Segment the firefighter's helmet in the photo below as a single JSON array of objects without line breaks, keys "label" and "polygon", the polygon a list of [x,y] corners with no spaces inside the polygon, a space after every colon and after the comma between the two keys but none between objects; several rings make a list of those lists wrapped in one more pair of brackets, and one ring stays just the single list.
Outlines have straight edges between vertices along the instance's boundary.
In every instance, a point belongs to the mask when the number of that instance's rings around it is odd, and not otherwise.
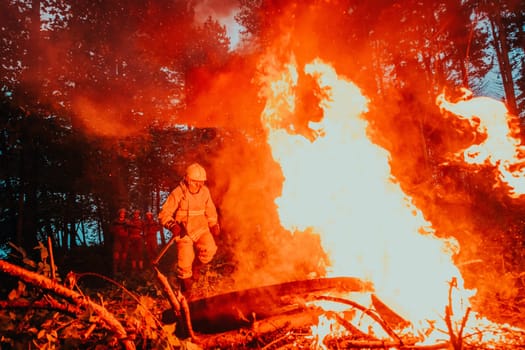
[{"label": "firefighter's helmet", "polygon": [[186,176],[188,180],[199,181],[206,181],[206,172],[204,168],[199,164],[198,163],[194,163],[190,165],[189,165],[186,170]]}]

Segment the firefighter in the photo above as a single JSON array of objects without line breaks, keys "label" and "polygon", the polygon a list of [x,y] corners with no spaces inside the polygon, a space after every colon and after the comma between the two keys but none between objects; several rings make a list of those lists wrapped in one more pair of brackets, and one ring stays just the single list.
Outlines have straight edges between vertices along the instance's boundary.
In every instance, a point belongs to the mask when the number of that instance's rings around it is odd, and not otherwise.
[{"label": "firefighter", "polygon": [[145,254],[146,252],[146,258],[149,266],[155,258],[157,253],[158,247],[158,233],[163,227],[155,220],[153,215],[150,211],[145,214],[144,229],[145,245],[146,249]]},{"label": "firefighter", "polygon": [[144,239],[144,223],[140,216],[140,210],[134,210],[132,218],[129,221],[129,254],[131,262],[131,267],[134,272],[137,269],[142,270],[144,266],[143,261]]},{"label": "firefighter", "polygon": [[118,212],[118,217],[114,219],[111,225],[111,233],[113,237],[113,275],[115,275],[119,272],[121,272],[125,269],[127,255],[128,245],[128,231],[129,223],[126,217],[127,212],[125,208],[121,208]]},{"label": "firefighter", "polygon": [[193,163],[187,167],[185,177],[169,195],[162,207],[158,217],[161,224],[172,232],[177,248],[177,259],[176,274],[180,288],[183,293],[190,293],[193,282],[193,269],[195,261],[195,266],[208,264],[215,255],[217,248],[214,237],[220,234],[217,211],[208,188],[204,183],[207,179],[205,170],[199,163]]}]

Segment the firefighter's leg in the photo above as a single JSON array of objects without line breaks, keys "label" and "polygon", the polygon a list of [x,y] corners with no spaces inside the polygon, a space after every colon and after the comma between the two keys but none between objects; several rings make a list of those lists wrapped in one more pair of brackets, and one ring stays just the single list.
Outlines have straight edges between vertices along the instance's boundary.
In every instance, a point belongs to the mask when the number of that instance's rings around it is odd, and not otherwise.
[{"label": "firefighter's leg", "polygon": [[122,253],[120,254],[119,265],[119,271],[122,272],[126,271],[127,267],[126,265],[127,261],[127,253]]},{"label": "firefighter's leg", "polygon": [[196,248],[197,252],[197,257],[199,261],[203,264],[208,264],[212,260],[215,255],[217,251],[217,247],[213,237],[211,233],[204,233],[195,243]]},{"label": "firefighter's leg", "polygon": [[194,250],[193,246],[193,242],[189,236],[185,236],[176,242],[177,246],[177,276],[179,280],[181,291],[184,293],[191,291],[192,277],[192,265],[195,258]]},{"label": "firefighter's leg", "polygon": [[130,246],[128,241],[125,237],[122,242],[119,250],[120,252],[120,262],[119,266],[120,272],[123,272],[127,270],[127,266],[128,252]]},{"label": "firefighter's leg", "polygon": [[136,272],[137,268],[137,264],[139,248],[139,242],[136,238],[132,238],[131,240],[130,238],[129,248],[129,252],[131,267],[132,272]]},{"label": "firefighter's leg", "polygon": [[196,248],[197,252],[197,260],[194,265],[193,273],[194,277],[194,280],[198,280],[201,274],[206,274],[208,268],[208,264],[213,258],[217,250],[217,247],[213,237],[210,233],[204,233],[195,243]]},{"label": "firefighter's leg", "polygon": [[115,276],[117,273],[122,272],[122,266],[123,254],[124,246],[122,242],[120,237],[116,237],[115,240],[113,248],[113,275]]},{"label": "firefighter's leg", "polygon": [[139,250],[137,255],[138,257],[138,266],[141,271],[144,269],[144,262],[145,246],[144,241],[141,239],[139,243]]},{"label": "firefighter's leg", "polygon": [[115,251],[114,253],[113,251],[113,267],[112,265],[113,271],[113,276],[114,276],[119,272],[120,264],[120,257],[119,252]]},{"label": "firefighter's leg", "polygon": [[199,259],[195,259],[195,260],[192,267],[192,278],[196,283],[200,278],[202,269],[204,265],[204,264],[201,263]]}]

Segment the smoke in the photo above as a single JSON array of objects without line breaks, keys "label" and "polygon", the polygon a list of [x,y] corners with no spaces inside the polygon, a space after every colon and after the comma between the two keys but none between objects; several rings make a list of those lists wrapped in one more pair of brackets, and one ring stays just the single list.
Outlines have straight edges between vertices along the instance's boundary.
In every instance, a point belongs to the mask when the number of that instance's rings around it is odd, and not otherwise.
[{"label": "smoke", "polygon": [[299,232],[293,233],[283,229],[278,217],[275,199],[281,194],[283,178],[279,165],[270,157],[271,152],[262,129],[255,133],[237,130],[229,130],[223,137],[223,147],[217,152],[218,156],[213,159],[212,172],[215,176],[212,181],[212,192],[216,194],[224,233],[220,240],[221,249],[230,251],[237,268],[233,276],[235,287],[242,288],[324,275],[327,258],[321,246],[319,236],[309,232]]},{"label": "smoke", "polygon": [[[401,14],[396,4],[379,13],[365,5],[349,9],[348,3],[327,1],[304,5],[280,2],[278,7],[269,7],[275,2],[263,2],[261,37],[265,41],[256,43],[250,53],[234,52],[228,62],[198,67],[185,76],[168,68],[184,59],[182,54],[196,39],[190,27],[213,16],[232,29],[231,19],[238,6],[236,1],[203,1],[196,3],[195,18],[184,17],[186,5],[168,12],[151,1],[148,8],[140,10],[142,20],[132,25],[123,20],[140,9],[126,8],[111,27],[99,32],[111,37],[99,41],[97,29],[64,34],[50,46],[40,47],[44,64],[39,71],[29,71],[23,78],[25,83],[41,93],[34,98],[74,112],[76,121],[89,133],[115,137],[139,134],[150,124],[165,125],[183,124],[199,127],[217,128],[222,147],[214,152],[210,170],[214,177],[211,185],[219,206],[224,233],[219,244],[232,253],[237,269],[234,276],[238,287],[248,286],[323,274],[328,261],[316,235],[309,232],[289,232],[280,226],[274,199],[281,194],[283,175],[272,157],[260,119],[264,101],[260,100],[257,76],[269,68],[260,57],[273,57],[277,60],[294,56],[300,71],[317,56],[333,65],[338,72],[356,83],[371,100],[369,113],[365,116],[370,123],[369,134],[372,141],[388,150],[393,176],[433,225],[438,235],[458,237],[462,252],[456,257],[471,277],[466,283],[479,284],[479,265],[465,263],[482,257],[489,263],[502,251],[501,247],[487,249],[487,241],[497,241],[497,234],[521,215],[520,202],[500,197],[483,175],[487,169],[467,167],[461,164],[445,164],[446,155],[471,143],[476,135],[462,122],[443,118],[428,96],[430,83],[424,73],[416,69],[420,64],[400,57],[379,57],[373,45],[387,42],[409,46],[418,35],[401,37],[396,29],[395,17]],[[310,137],[308,123],[320,119],[315,88],[306,76],[298,76],[297,113],[284,118],[287,130]],[[378,81],[372,71],[388,59],[399,65],[395,73]],[[166,78],[173,81],[187,80],[194,89],[189,97],[166,82]],[[482,272],[492,277],[498,275],[485,264]],[[183,112],[176,104],[186,98]],[[365,25],[363,19],[371,17],[377,20]],[[81,45],[93,45],[88,50]]]},{"label": "smoke", "polygon": [[[279,15],[272,18],[271,27],[264,28],[268,41],[263,54],[285,63],[284,57],[294,56],[299,71],[318,55],[356,83],[371,100],[369,112],[364,116],[370,124],[368,131],[370,140],[389,151],[392,176],[430,223],[439,237],[455,237],[461,246],[454,258],[465,279],[465,288],[478,288],[478,298],[488,300],[495,294],[512,299],[518,292],[511,277],[495,287],[491,282],[499,275],[511,273],[496,261],[513,243],[501,241],[511,226],[519,225],[522,214],[522,200],[514,201],[493,187],[492,168],[448,161],[452,153],[478,141],[479,136],[467,123],[442,116],[433,100],[428,98],[430,84],[416,62],[404,61],[390,81],[386,79],[378,84],[368,70],[375,60],[381,60],[367,43],[344,52],[339,49],[346,39],[336,28],[343,26],[337,8],[323,6],[279,8]],[[261,284],[323,273],[323,263],[329,263],[328,258],[314,249],[318,243],[309,233],[291,233],[283,230],[276,215],[275,198],[279,196],[282,189],[282,175],[280,169],[271,158],[269,148],[262,140],[267,136],[258,126],[259,104],[251,104],[252,98],[244,100],[246,90],[254,97],[258,87],[252,83],[254,77],[269,67],[255,54],[242,64],[211,81],[196,99],[202,115],[206,113],[206,107],[229,110],[239,102],[240,109],[232,108],[243,122],[230,120],[241,127],[220,152],[221,156],[214,161],[215,172],[222,177],[221,206],[224,223],[235,258],[238,262],[235,278],[240,286]],[[309,135],[308,123],[320,117],[315,111],[315,95],[304,76],[297,93],[298,113],[285,118],[289,131]],[[395,42],[411,42],[406,38],[398,38],[387,21],[380,21],[375,29],[378,37],[384,36]],[[217,121],[222,125],[228,124],[223,115],[213,112],[207,120],[214,120],[212,115],[217,115]],[[231,102],[221,99],[229,89],[234,92]],[[238,89],[235,83],[250,86],[250,90]],[[399,86],[397,79],[404,82]]]},{"label": "smoke", "polygon": [[215,17],[219,19],[226,18],[230,17],[232,13],[238,10],[239,4],[239,0],[201,0],[196,3],[195,10],[197,20],[205,20],[209,16]]}]

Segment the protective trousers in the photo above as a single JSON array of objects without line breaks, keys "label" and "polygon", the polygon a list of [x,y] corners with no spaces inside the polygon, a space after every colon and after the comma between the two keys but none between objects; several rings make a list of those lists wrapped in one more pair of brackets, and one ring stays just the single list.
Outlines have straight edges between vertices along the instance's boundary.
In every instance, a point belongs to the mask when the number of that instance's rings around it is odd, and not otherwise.
[{"label": "protective trousers", "polygon": [[192,269],[193,263],[197,253],[197,259],[203,264],[209,263],[213,258],[217,250],[217,247],[211,232],[204,232],[195,242],[187,235],[176,240],[177,250],[177,277],[180,279],[192,278]]}]

